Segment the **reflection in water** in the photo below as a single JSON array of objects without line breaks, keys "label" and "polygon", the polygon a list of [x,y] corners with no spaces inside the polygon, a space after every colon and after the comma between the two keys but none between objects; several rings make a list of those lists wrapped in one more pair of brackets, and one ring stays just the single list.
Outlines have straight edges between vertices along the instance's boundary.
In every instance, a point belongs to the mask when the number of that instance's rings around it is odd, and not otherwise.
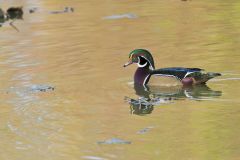
[{"label": "reflection in water", "polygon": [[137,85],[133,85],[137,95],[140,96],[138,99],[133,99],[125,96],[125,100],[130,104],[130,109],[132,114],[142,115],[151,114],[154,108],[154,106],[157,106],[162,104],[171,103],[175,100],[187,99],[196,100],[210,100],[214,98],[218,97],[222,95],[222,91],[215,91],[210,89],[207,85],[185,86],[164,87],[148,86],[146,88],[142,86]]}]

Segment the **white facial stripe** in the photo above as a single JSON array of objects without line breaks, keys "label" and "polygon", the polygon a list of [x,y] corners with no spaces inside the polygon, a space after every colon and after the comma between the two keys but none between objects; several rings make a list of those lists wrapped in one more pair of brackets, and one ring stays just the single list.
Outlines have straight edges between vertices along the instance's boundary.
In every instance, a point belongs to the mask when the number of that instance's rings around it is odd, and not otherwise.
[{"label": "white facial stripe", "polygon": [[146,66],[147,65],[147,61],[145,64],[140,64],[140,58],[138,57],[137,56],[138,60],[138,64],[137,62],[139,68],[140,66],[142,68]]},{"label": "white facial stripe", "polygon": [[[152,65],[148,59],[143,56],[140,56],[143,58],[148,61],[148,62],[150,65],[150,69],[153,70],[154,70],[153,66]],[[140,60],[138,56],[138,66],[140,67],[144,67],[148,64],[146,63],[143,65],[139,64]]]},{"label": "white facial stripe", "polygon": [[131,53],[129,57],[131,59],[132,59],[133,53]]},{"label": "white facial stripe", "polygon": [[138,63],[138,67],[144,68],[142,67],[145,67],[147,65],[147,61],[146,63],[142,65]]},{"label": "white facial stripe", "polygon": [[143,68],[143,67],[147,66],[148,61],[147,63],[146,61],[146,63],[142,65],[140,64],[140,60],[138,56],[138,64],[137,62],[138,66],[139,67]]}]

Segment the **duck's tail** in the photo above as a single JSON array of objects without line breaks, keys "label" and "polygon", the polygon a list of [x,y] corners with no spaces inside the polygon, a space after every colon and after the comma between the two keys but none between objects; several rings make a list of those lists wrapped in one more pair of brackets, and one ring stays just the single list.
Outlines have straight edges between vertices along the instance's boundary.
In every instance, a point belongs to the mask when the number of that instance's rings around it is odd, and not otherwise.
[{"label": "duck's tail", "polygon": [[209,72],[207,74],[210,79],[218,76],[221,76],[221,73]]},{"label": "duck's tail", "polygon": [[203,84],[207,82],[209,80],[218,76],[221,76],[221,73],[209,72],[202,74],[201,79],[199,82],[199,83]]}]

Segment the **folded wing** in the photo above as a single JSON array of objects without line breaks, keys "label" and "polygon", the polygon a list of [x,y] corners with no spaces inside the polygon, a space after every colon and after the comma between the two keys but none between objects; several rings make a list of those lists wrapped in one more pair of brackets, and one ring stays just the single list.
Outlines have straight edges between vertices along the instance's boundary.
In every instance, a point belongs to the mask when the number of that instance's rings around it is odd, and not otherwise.
[{"label": "folded wing", "polygon": [[177,67],[173,67],[171,68],[163,68],[155,70],[154,69],[151,73],[151,75],[169,76],[174,77],[175,77],[180,80],[181,80],[191,74],[196,72],[200,72],[204,70],[203,69],[197,68],[189,68]]}]

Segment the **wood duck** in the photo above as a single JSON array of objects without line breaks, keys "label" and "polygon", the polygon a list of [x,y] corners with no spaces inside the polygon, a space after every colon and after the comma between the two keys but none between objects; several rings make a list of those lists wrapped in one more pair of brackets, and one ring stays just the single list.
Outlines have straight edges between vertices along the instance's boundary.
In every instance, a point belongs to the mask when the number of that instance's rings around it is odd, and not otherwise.
[{"label": "wood duck", "polygon": [[138,67],[135,73],[134,78],[134,83],[140,85],[144,86],[148,84],[150,80],[151,79],[155,78],[159,78],[161,76],[173,77],[180,81],[183,85],[188,85],[205,84],[209,79],[222,75],[219,73],[209,72],[205,73],[204,74],[203,69],[197,68],[191,68],[175,67],[167,68],[155,69],[154,60],[150,52],[144,49],[136,49],[129,53],[129,60],[125,65],[124,63],[124,67],[126,67],[131,64],[136,63],[137,63]]}]

